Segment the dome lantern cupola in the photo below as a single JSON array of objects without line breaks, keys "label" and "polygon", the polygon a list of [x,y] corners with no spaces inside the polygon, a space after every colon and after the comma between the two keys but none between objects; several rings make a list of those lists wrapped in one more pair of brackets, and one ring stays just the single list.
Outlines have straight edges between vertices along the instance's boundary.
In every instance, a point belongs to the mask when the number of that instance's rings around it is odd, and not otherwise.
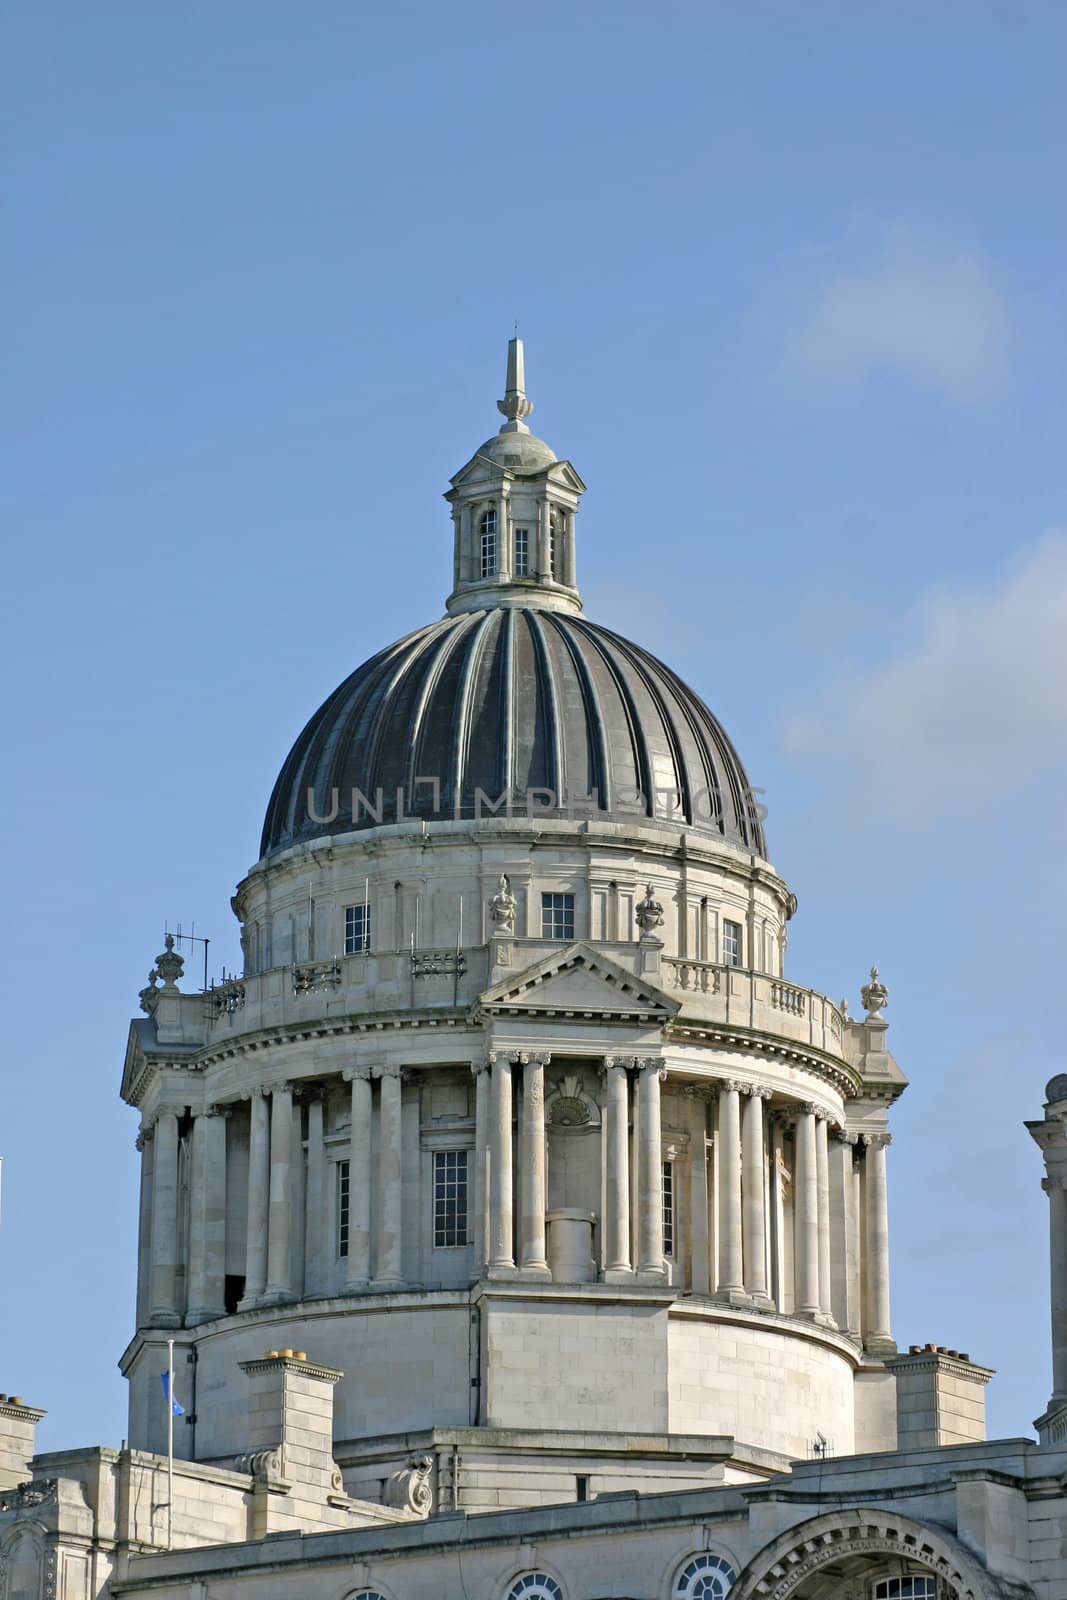
[{"label": "dome lantern cupola", "polygon": [[526,421],[534,406],[525,393],[524,345],[518,335],[509,341],[505,393],[497,405],[505,419],[497,435],[485,442],[454,478],[445,497],[452,506],[454,529],[454,587],[446,606],[450,614],[511,605],[578,612],[582,609],[575,576],[575,513],[585,485],[569,462],[559,460],[548,444],[531,433]]}]

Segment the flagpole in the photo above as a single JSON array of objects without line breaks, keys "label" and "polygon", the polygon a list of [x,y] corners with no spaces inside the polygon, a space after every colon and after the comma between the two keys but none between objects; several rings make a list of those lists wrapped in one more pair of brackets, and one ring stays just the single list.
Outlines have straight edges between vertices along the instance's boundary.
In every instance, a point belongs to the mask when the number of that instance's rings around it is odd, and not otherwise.
[{"label": "flagpole", "polygon": [[174,1339],[168,1339],[168,1389],[167,1400],[168,1422],[168,1463],[167,1472],[168,1490],[167,1513],[167,1550],[173,1549],[173,1441],[174,1405]]}]

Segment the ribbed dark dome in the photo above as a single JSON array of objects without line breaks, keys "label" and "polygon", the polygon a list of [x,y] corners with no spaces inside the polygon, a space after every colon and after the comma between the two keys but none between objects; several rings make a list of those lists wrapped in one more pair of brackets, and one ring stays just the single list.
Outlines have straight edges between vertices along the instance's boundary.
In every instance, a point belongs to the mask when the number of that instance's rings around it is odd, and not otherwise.
[{"label": "ribbed dark dome", "polygon": [[[528,798],[539,815],[596,813],[618,821],[646,816],[677,822],[766,856],[764,835],[746,774],[732,744],[705,704],[656,658],[611,631],[563,611],[501,607],[444,618],[384,649],[355,671],[309,721],[282,768],[267,811],[261,846],[263,856],[309,838],[390,824],[407,816],[443,821],[484,816],[510,790],[513,814],[526,815]],[[353,816],[353,788],[363,795]],[[672,817],[670,794],[679,797]],[[439,779],[439,795],[428,780]]]}]

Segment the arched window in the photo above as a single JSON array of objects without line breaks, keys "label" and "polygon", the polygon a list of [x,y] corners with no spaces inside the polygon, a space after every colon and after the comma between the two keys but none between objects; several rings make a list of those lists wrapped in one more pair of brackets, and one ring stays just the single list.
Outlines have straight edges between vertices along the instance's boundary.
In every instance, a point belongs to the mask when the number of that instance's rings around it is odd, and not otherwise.
[{"label": "arched window", "polygon": [[550,1576],[542,1572],[531,1572],[517,1579],[508,1590],[507,1600],[562,1600],[562,1591],[559,1584]]},{"label": "arched window", "polygon": [[705,1554],[690,1560],[677,1576],[672,1591],[672,1600],[723,1600],[736,1580],[737,1574],[728,1561],[721,1556]]},{"label": "arched window", "polygon": [[385,1600],[377,1591],[368,1589],[354,1591],[346,1597],[346,1600]]},{"label": "arched window", "polygon": [[497,514],[495,508],[491,507],[482,516],[480,524],[480,559],[481,575],[483,579],[497,574]]}]

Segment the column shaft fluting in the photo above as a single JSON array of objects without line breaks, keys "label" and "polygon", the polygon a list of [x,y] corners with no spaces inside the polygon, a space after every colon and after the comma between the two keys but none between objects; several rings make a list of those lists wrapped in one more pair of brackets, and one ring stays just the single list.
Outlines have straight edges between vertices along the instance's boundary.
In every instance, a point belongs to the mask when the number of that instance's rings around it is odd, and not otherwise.
[{"label": "column shaft fluting", "polygon": [[763,1107],[768,1091],[754,1089],[745,1097],[742,1118],[742,1188],[744,1289],[751,1297],[768,1300],[765,1140]]},{"label": "column shaft fluting", "polygon": [[369,1065],[347,1069],[344,1075],[350,1083],[351,1103],[349,1145],[348,1232],[345,1283],[346,1291],[365,1288],[370,1278],[370,1206],[372,1094]]},{"label": "column shaft fluting", "polygon": [[610,1057],[605,1064],[606,1080],[605,1095],[606,1194],[605,1239],[605,1272],[628,1272],[632,1270],[630,1243],[629,1124],[629,1085],[628,1062]]},{"label": "column shaft fluting", "polygon": [[828,1124],[826,1117],[820,1114],[816,1120],[816,1149],[818,1221],[819,1303],[820,1312],[829,1317],[832,1313],[830,1199]]},{"label": "column shaft fluting", "polygon": [[285,1300],[291,1293],[290,1228],[292,1133],[293,1102],[291,1084],[274,1086],[271,1096],[268,1261],[266,1296]]},{"label": "column shaft fluting", "polygon": [[740,1093],[739,1084],[729,1082],[720,1087],[718,1101],[718,1131],[717,1146],[719,1233],[719,1273],[717,1292],[721,1294],[740,1294],[744,1292],[741,1163]]},{"label": "column shaft fluting", "polygon": [[864,1135],[866,1151],[865,1164],[865,1236],[867,1273],[866,1322],[864,1337],[867,1343],[891,1343],[890,1310],[888,1200],[886,1170],[886,1151],[890,1135]]},{"label": "column shaft fluting", "polygon": [[523,1062],[523,1073],[520,1136],[521,1200],[519,1264],[522,1268],[547,1273],[545,1205],[546,1195],[546,1154],[543,1057],[530,1056]]},{"label": "column shaft fluting", "polygon": [[797,1313],[813,1316],[819,1312],[818,1205],[818,1183],[815,1117],[814,1107],[801,1108],[796,1122],[795,1141],[794,1253],[795,1259],[795,1299]]},{"label": "column shaft fluting", "polygon": [[180,1320],[176,1299],[178,1255],[177,1206],[178,1184],[178,1118],[173,1111],[160,1111],[154,1129],[151,1295],[150,1320],[158,1325],[177,1326]]},{"label": "column shaft fluting", "polygon": [[269,1109],[263,1091],[257,1088],[251,1093],[245,1285],[243,1303],[250,1305],[262,1296],[266,1287],[270,1154]]},{"label": "column shaft fluting", "polygon": [[378,1162],[378,1221],[375,1284],[393,1286],[403,1281],[402,1258],[402,1093],[401,1073],[399,1066],[389,1065],[382,1069],[380,1087]]},{"label": "column shaft fluting", "polygon": [[514,1269],[512,1122],[512,1067],[510,1059],[496,1055],[491,1064],[490,1169],[490,1270]]},{"label": "column shaft fluting", "polygon": [[638,1272],[664,1276],[662,1141],[660,1084],[662,1068],[657,1059],[638,1059],[639,1127],[639,1207]]},{"label": "column shaft fluting", "polygon": [[326,1245],[329,1236],[327,1228],[328,1207],[326,1189],[326,1170],[324,1132],[324,1102],[321,1094],[315,1094],[308,1102],[307,1168],[305,1199],[305,1293],[309,1298],[328,1294]]}]

